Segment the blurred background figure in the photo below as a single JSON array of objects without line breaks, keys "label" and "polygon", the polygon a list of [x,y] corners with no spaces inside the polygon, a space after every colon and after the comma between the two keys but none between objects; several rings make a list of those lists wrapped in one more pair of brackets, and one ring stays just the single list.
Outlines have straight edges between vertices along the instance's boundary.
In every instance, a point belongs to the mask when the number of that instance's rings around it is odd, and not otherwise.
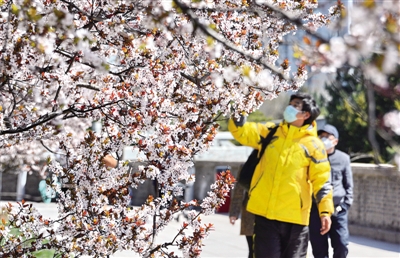
[{"label": "blurred background figure", "polygon": [[253,258],[253,229],[255,217],[254,214],[249,213],[246,209],[248,198],[248,193],[240,184],[236,183],[231,196],[229,211],[229,220],[232,225],[234,225],[237,219],[241,217],[240,235],[244,235],[247,241],[249,250],[248,258]]},{"label": "blurred background figure", "polygon": [[[182,187],[183,192],[183,196],[176,196],[177,201],[181,204],[182,202],[187,203],[193,200],[193,189],[195,173],[195,169],[194,166],[190,168],[189,168],[188,172],[191,178],[191,180],[183,180],[178,183],[179,186]],[[180,221],[179,220],[180,215],[183,215],[185,219],[188,219],[187,212],[192,209],[194,208],[190,206],[189,207],[182,211],[182,213],[179,213],[174,217],[176,221]]]},{"label": "blurred background figure", "polygon": [[57,187],[61,188],[61,184],[56,176],[57,175],[52,175],[44,179],[42,179],[39,183],[38,189],[41,195],[43,203],[48,203],[56,201],[57,195],[57,191],[56,193],[55,187]]}]

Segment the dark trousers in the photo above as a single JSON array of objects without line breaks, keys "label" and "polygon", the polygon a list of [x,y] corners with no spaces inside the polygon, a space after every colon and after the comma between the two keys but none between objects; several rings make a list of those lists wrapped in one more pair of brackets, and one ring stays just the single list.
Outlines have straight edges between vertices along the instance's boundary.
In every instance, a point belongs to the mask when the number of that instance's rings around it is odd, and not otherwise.
[{"label": "dark trousers", "polygon": [[248,258],[253,258],[253,236],[246,236],[246,238],[248,246],[249,251]]},{"label": "dark trousers", "polygon": [[333,249],[333,258],[345,258],[348,253],[348,241],[349,237],[348,224],[348,217],[347,210],[343,209],[339,212],[331,216],[332,223],[330,231],[327,234],[323,235],[320,234],[321,223],[318,211],[316,204],[313,204],[311,211],[310,218],[310,223],[309,227],[310,233],[310,240],[312,248],[313,256],[316,258],[328,258],[329,254],[328,237],[329,237],[331,241],[331,245]]},{"label": "dark trousers", "polygon": [[298,258],[307,256],[308,238],[308,228],[307,226],[283,222],[274,220],[270,220],[260,216],[255,216],[254,235],[254,258]]}]

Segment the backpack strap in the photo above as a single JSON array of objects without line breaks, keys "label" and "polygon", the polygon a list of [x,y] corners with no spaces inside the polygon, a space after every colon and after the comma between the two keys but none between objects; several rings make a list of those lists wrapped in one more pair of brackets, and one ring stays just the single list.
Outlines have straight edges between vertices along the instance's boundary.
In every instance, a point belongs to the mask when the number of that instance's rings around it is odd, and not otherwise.
[{"label": "backpack strap", "polygon": [[260,153],[259,157],[261,158],[264,153],[266,148],[271,141],[276,131],[279,126],[274,126],[276,127],[271,128],[269,131],[268,135],[264,138],[261,139],[262,145],[260,152]]}]

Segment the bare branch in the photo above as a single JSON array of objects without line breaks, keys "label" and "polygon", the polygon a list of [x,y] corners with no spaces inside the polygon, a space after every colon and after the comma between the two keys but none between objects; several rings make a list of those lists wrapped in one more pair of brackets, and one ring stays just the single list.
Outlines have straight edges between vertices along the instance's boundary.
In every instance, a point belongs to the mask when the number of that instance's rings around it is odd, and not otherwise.
[{"label": "bare branch", "polygon": [[207,73],[201,77],[200,78],[191,76],[183,73],[184,72],[180,72],[181,76],[192,82],[198,86],[200,86],[201,82],[205,79],[211,74],[209,73]]},{"label": "bare branch", "polygon": [[[62,116],[66,119],[73,117],[79,117],[78,113],[79,114],[85,114],[98,109],[115,104],[124,100],[119,100],[113,102],[107,103],[99,106],[93,107],[86,109],[83,110],[79,108],[74,108],[74,106],[72,106],[67,109],[58,112],[54,112],[48,113],[42,116],[36,121],[29,125],[25,127],[20,127],[16,129],[12,129],[0,131],[0,135],[4,135],[20,133],[26,131],[27,131],[52,120],[57,117]],[[73,115],[68,115],[71,114]]]},{"label": "bare branch", "polygon": [[88,84],[78,84],[75,86],[85,88],[96,91],[100,91],[100,89],[92,85]]},{"label": "bare branch", "polygon": [[48,151],[51,153],[56,154],[62,155],[65,156],[67,155],[64,153],[57,152],[52,150],[46,145],[44,144],[43,140],[40,140],[41,145]]}]

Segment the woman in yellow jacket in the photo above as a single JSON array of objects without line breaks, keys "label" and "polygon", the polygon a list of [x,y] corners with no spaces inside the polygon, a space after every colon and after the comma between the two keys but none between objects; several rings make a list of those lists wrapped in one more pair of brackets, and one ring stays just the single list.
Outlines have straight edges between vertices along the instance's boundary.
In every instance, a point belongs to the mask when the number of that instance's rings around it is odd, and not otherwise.
[{"label": "woman in yellow jacket", "polygon": [[[249,191],[249,199],[246,210],[256,215],[254,227],[254,256],[258,258],[273,257],[279,258],[306,257],[308,242],[308,224],[313,194],[318,203],[321,220],[321,234],[325,234],[330,228],[331,221],[330,217],[333,212],[332,189],[330,181],[330,167],[324,146],[318,137],[315,120],[320,112],[315,102],[309,95],[303,94],[291,95],[289,106],[284,110],[284,120],[279,126],[258,165],[254,173]],[[236,140],[243,144],[257,149],[261,148],[261,138],[266,137],[270,129],[275,124],[266,124],[245,122],[243,117],[238,121],[230,118],[229,129]]]}]

